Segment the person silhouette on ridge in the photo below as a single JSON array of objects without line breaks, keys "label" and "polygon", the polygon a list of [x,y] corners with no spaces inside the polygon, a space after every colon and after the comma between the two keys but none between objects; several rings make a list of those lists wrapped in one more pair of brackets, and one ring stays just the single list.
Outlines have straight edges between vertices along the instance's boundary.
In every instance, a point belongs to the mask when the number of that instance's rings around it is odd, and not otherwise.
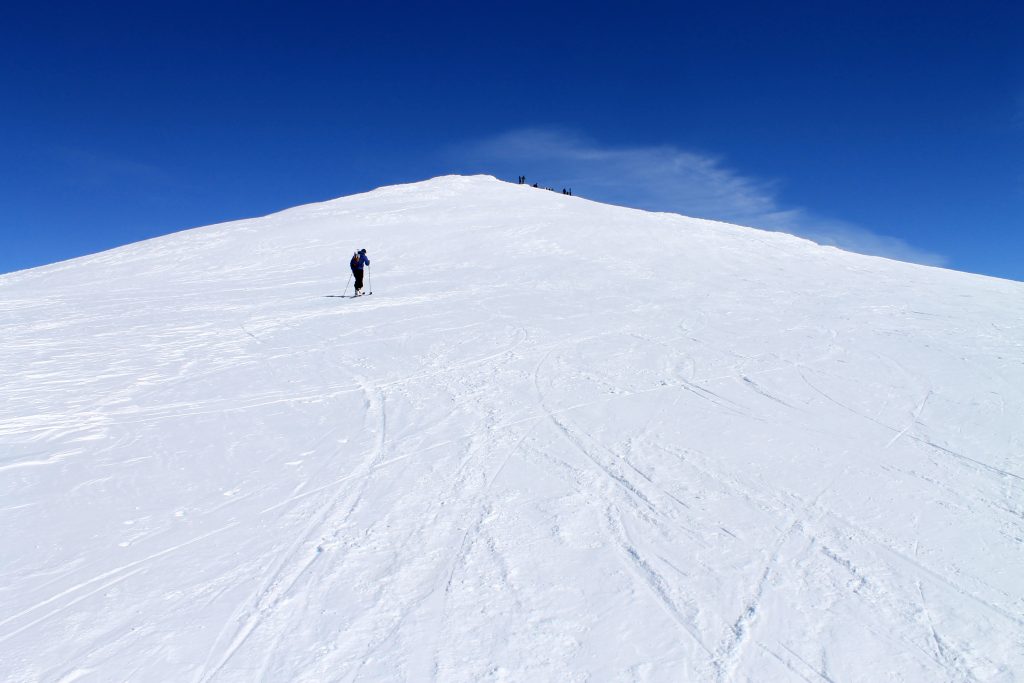
[{"label": "person silhouette on ridge", "polygon": [[354,253],[350,262],[350,267],[355,280],[355,292],[354,296],[359,296],[362,294],[363,282],[363,277],[364,267],[370,265],[370,262],[366,255],[366,249],[364,248]]}]

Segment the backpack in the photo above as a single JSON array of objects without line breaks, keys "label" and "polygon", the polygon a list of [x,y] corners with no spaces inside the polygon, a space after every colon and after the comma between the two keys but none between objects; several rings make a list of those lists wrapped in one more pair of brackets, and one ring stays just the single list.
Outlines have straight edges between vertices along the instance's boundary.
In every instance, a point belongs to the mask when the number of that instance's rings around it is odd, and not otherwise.
[{"label": "backpack", "polygon": [[353,256],[350,262],[350,268],[353,270],[358,269],[361,260],[360,255],[357,251]]}]

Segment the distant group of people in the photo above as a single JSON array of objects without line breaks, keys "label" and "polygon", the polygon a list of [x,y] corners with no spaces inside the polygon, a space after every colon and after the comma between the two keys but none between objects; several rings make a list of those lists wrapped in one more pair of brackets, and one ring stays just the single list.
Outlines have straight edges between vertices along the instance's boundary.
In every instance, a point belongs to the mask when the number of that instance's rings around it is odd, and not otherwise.
[{"label": "distant group of people", "polygon": [[[572,188],[562,188],[561,192],[563,195],[572,196]],[[526,184],[526,176],[518,176],[518,184],[522,185]],[[533,183],[531,187],[540,189],[538,183]],[[542,188],[551,191],[555,191],[555,189],[550,187]]]}]

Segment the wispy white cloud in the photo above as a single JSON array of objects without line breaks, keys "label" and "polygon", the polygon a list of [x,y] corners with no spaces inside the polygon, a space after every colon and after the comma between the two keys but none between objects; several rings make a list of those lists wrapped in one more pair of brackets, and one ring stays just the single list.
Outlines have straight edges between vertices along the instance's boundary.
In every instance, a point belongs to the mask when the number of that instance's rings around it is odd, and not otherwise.
[{"label": "wispy white cloud", "polygon": [[851,223],[819,216],[801,207],[783,206],[778,197],[777,183],[745,176],[726,166],[721,159],[671,146],[619,147],[603,145],[571,131],[549,128],[533,128],[512,131],[465,146],[458,151],[459,156],[481,167],[508,169],[514,175],[519,168],[540,171],[544,177],[535,178],[543,185],[572,188],[578,193],[597,200],[651,210],[666,211],[786,232],[852,251],[931,265],[942,265],[947,260],[940,255],[921,250],[896,237],[882,234]]}]

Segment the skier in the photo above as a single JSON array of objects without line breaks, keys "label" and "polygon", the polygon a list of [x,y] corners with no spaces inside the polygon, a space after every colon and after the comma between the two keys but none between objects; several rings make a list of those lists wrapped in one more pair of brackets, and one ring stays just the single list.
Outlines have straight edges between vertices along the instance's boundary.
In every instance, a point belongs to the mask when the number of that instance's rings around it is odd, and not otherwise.
[{"label": "skier", "polygon": [[370,262],[366,255],[366,248],[359,250],[353,254],[350,265],[355,281],[355,296],[360,296],[363,285],[363,278],[364,266],[369,266]]}]

